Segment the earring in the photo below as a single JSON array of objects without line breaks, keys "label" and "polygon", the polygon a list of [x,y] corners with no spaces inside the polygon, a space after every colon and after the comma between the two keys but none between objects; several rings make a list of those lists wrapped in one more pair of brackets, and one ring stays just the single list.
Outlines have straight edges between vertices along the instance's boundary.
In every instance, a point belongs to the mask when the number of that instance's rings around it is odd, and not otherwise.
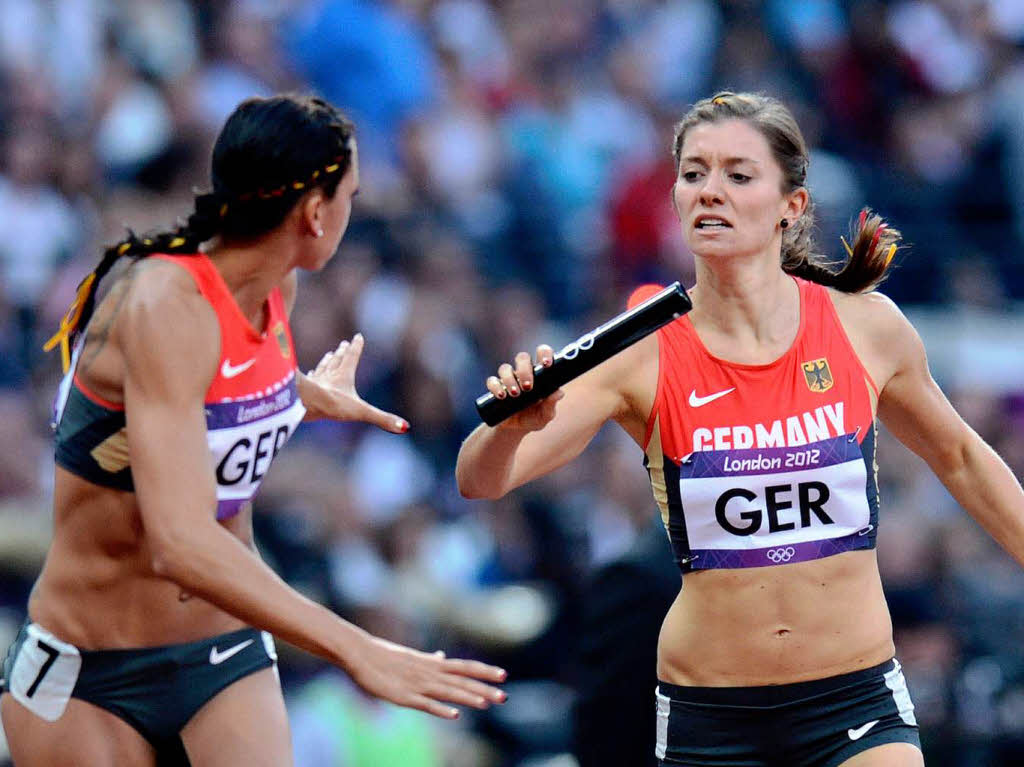
[{"label": "earring", "polygon": [[783,230],[784,229],[788,228],[789,224],[789,223],[788,219],[784,218],[780,220],[780,226]]},{"label": "earring", "polygon": [[317,229],[314,235],[318,238],[322,237],[324,235],[324,231],[321,229]]}]

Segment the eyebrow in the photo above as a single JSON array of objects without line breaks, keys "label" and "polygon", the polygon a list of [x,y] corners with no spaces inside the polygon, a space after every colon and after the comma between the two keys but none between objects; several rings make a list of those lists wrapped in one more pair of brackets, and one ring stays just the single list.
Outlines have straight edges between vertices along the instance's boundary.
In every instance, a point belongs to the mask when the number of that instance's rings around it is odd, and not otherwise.
[{"label": "eyebrow", "polygon": [[[732,165],[744,162],[747,162],[756,165],[760,165],[759,161],[752,158],[744,157],[730,157],[725,159],[724,163],[727,165]],[[681,162],[684,163],[696,163],[707,167],[708,163],[701,157],[697,156],[689,156],[683,158]]]}]

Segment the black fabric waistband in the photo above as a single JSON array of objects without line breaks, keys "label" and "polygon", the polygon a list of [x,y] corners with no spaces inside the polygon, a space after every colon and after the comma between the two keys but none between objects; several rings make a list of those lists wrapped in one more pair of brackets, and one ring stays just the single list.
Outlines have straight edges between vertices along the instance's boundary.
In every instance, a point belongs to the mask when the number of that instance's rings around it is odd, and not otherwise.
[{"label": "black fabric waistband", "polygon": [[182,661],[197,653],[203,654],[216,644],[229,644],[250,639],[262,641],[261,631],[250,627],[245,627],[231,632],[188,642],[146,647],[90,650],[79,650],[84,664],[90,667],[104,666],[117,667],[129,659],[145,662],[148,658],[155,657]]},{"label": "black fabric waistband", "polygon": [[704,687],[675,685],[658,680],[659,693],[674,702],[684,702],[703,705],[716,705],[737,707],[768,708],[799,702],[871,680],[875,680],[899,667],[896,659],[890,659],[876,666],[830,677],[787,684],[746,687]]}]

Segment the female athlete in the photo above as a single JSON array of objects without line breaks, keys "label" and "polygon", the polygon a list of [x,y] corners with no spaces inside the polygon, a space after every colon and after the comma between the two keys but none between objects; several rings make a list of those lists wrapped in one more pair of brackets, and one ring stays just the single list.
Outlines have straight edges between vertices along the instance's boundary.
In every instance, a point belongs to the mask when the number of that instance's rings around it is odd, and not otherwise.
[{"label": "female athlete", "polygon": [[[1,717],[18,767],[73,765],[100,767],[185,764],[278,766],[291,764],[290,738],[271,634],[338,665],[370,694],[449,719],[458,715],[450,703],[482,708],[505,697],[488,683],[505,678],[500,668],[411,650],[371,636],[291,589],[260,560],[253,543],[250,502],[272,460],[304,417],[364,421],[401,434],[409,424],[360,400],[352,383],[364,340],[359,335],[326,355],[309,377],[298,372],[288,322],[296,287],[296,269],[319,270],[333,256],[345,231],[360,178],[352,124],[330,105],[317,99],[278,97],[245,101],[228,119],[212,151],[212,193],[199,196],[185,227],[141,239],[133,235],[111,248],[85,282],[51,346],[60,342],[67,370],[55,406],[56,448],[55,520],[52,546],[29,601],[27,622],[5,660]],[[96,284],[120,258],[134,259],[96,307]]]},{"label": "female athlete", "polygon": [[[811,204],[805,180],[809,155],[792,114],[774,98],[725,92],[697,103],[677,126],[674,147],[677,175],[672,192],[683,235],[697,261],[692,311],[495,428],[480,426],[462,446],[456,476],[464,496],[495,498],[576,458],[606,420],[614,420],[643,448],[650,481],[685,583],[663,623],[658,646],[657,756],[663,764],[912,767],[923,763],[913,706],[897,659],[874,548],[879,524],[874,458],[876,417],[929,465],[964,508],[1018,561],[1024,562],[1024,492],[1002,460],[958,417],[929,374],[924,348],[916,332],[892,302],[876,291],[897,248],[899,234],[867,211],[862,213],[843,269],[831,269],[810,252]],[[486,381],[495,397],[514,397],[534,384],[531,357],[523,351]],[[552,364],[552,349],[544,345],[535,352],[538,363]],[[636,291],[632,304],[654,292],[651,288]]]}]

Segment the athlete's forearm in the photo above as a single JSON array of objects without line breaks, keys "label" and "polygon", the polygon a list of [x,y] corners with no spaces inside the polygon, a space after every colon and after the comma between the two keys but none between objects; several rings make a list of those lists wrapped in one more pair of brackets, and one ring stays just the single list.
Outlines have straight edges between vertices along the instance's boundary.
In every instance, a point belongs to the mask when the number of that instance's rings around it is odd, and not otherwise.
[{"label": "athlete's forearm", "polygon": [[1024,491],[1008,466],[991,447],[971,431],[971,437],[962,450],[962,458],[955,467],[945,472],[939,473],[939,477],[953,496],[1011,556],[1024,566]]},{"label": "athlete's forearm", "polygon": [[456,480],[460,492],[464,497],[476,499],[484,498],[493,499],[500,498],[513,488],[510,481],[515,463],[516,450],[528,432],[504,427],[490,427],[482,423],[465,440],[458,454],[456,469]]},{"label": "athlete's forearm", "polygon": [[154,569],[157,574],[174,582],[183,589],[202,598],[253,627],[268,631],[277,637],[347,670],[351,669],[368,634],[291,588],[249,548],[218,524],[211,525],[176,536],[178,540],[154,545]]}]

